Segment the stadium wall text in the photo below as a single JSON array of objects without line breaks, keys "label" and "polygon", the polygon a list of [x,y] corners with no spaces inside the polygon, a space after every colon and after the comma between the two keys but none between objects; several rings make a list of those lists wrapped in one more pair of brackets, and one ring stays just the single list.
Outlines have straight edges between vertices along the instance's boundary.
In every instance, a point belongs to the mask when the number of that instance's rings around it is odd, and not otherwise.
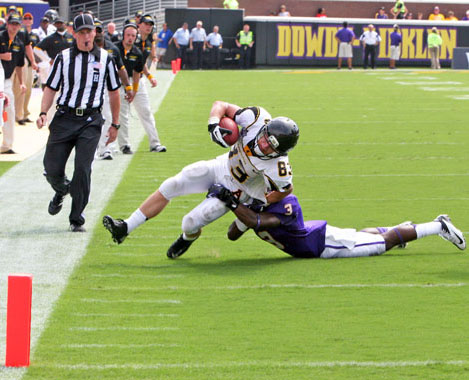
[{"label": "stadium wall text", "polygon": [[[316,20],[308,22],[284,22],[260,21],[248,22],[255,28],[256,44],[256,64],[279,65],[296,65],[300,66],[313,65],[335,65],[338,54],[338,44],[334,37],[337,31],[342,28],[341,22],[325,22]],[[400,31],[402,38],[400,65],[429,65],[431,60],[427,46],[427,37],[431,30],[433,24],[427,22],[416,25],[400,24]],[[443,41],[440,51],[440,59],[443,65],[450,66],[454,47],[469,46],[469,23],[459,26],[454,23],[438,24],[438,30]],[[393,31],[393,23],[397,20],[392,20],[392,23],[374,25],[381,38],[377,52],[378,65],[388,65],[390,53],[390,35]],[[355,32],[356,38],[353,44],[354,64],[359,66],[363,61],[363,50],[359,38],[371,20],[362,23],[349,19],[349,27]]]}]

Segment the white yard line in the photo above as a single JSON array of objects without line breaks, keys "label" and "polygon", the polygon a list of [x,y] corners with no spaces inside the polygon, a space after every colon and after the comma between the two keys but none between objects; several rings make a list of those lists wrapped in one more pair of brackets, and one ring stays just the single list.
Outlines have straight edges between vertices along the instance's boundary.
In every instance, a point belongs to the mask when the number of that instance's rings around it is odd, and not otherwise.
[{"label": "white yard line", "polygon": [[411,283],[400,283],[378,284],[374,283],[366,284],[302,284],[294,283],[292,284],[266,284],[244,285],[209,286],[202,287],[192,286],[171,286],[139,287],[105,287],[99,290],[110,291],[116,291],[121,292],[128,291],[132,292],[139,291],[154,291],[169,290],[174,291],[185,290],[196,291],[225,290],[229,291],[234,290],[276,289],[323,289],[346,288],[356,289],[371,288],[424,288],[428,289],[437,288],[455,288],[468,287],[469,283],[437,283],[433,284]]},{"label": "white yard line", "polygon": [[[47,214],[48,204],[54,193],[43,176],[42,151],[15,166],[0,177],[0,218],[3,222],[0,234],[0,302],[5,304],[7,297],[7,276],[11,273],[33,273],[32,327],[31,346],[33,351],[56,301],[62,292],[74,268],[86,251],[94,226],[99,222],[103,210],[131,160],[133,156],[117,155],[113,161],[95,161],[93,166],[91,198],[86,210],[86,223],[87,233],[72,233],[67,231],[70,206],[70,196],[64,203],[64,208],[59,215],[53,217]],[[168,71],[158,71],[157,76],[159,87],[149,90],[153,111],[157,110],[172,83],[173,75]],[[133,147],[137,147],[146,133],[135,118],[130,133]],[[0,358],[5,358],[5,309],[0,309]],[[20,369],[14,370],[0,367],[0,379],[20,379],[25,371]],[[48,284],[38,292],[35,287],[35,283]],[[67,173],[71,176],[71,168],[67,167]],[[68,161],[73,165],[73,157]]]},{"label": "white yard line", "polygon": [[43,368],[54,368],[70,370],[108,370],[119,369],[142,370],[175,369],[202,369],[263,367],[270,368],[316,368],[327,367],[331,368],[338,367],[390,368],[399,367],[422,367],[442,365],[453,366],[465,366],[469,365],[469,360],[433,360],[411,361],[330,361],[293,362],[264,360],[262,361],[232,362],[208,363],[164,363],[142,364],[135,363],[90,365],[88,364],[75,364],[75,365],[55,363],[40,365],[36,367]]},{"label": "white yard line", "polygon": [[181,304],[181,300],[165,299],[118,299],[116,300],[100,299],[82,298],[81,300],[82,302],[91,303],[126,303],[149,304]]},{"label": "white yard line", "polygon": [[[91,274],[92,277],[106,278],[110,277],[115,278],[152,278],[156,279],[161,278],[179,278],[184,277],[184,274],[169,274],[163,275],[141,274],[125,274],[115,273],[111,273],[109,274]],[[134,256],[136,255],[131,255]]]},{"label": "white yard line", "polygon": [[95,317],[104,317],[108,318],[112,317],[127,318],[153,318],[157,317],[172,318],[177,318],[181,315],[177,314],[172,314],[158,313],[150,314],[146,313],[138,314],[113,313],[74,313],[70,315],[73,316],[86,318]]},{"label": "white yard line", "polygon": [[396,83],[402,85],[415,85],[419,86],[432,85],[458,85],[462,84],[462,82],[452,81],[438,81],[440,82],[434,81],[430,81],[432,82],[426,81],[398,81],[394,83]]},{"label": "white yard line", "polygon": [[75,344],[61,345],[60,348],[72,349],[77,348],[81,349],[85,348],[90,349],[96,348],[100,349],[111,348],[130,349],[147,348],[161,347],[163,348],[178,347],[181,345],[175,344],[170,344],[155,343],[151,344]]},{"label": "white yard line", "polygon": [[94,327],[78,326],[76,327],[71,327],[67,330],[72,331],[173,331],[180,329],[177,327],[124,327],[120,326],[104,327]]}]

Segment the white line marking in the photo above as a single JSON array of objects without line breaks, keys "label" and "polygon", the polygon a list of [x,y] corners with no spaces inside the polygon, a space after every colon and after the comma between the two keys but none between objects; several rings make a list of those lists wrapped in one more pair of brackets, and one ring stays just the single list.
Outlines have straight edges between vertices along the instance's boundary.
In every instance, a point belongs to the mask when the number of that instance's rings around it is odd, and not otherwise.
[{"label": "white line marking", "polygon": [[116,330],[123,331],[172,331],[180,329],[177,327],[122,327],[118,326],[106,327],[84,327],[80,326],[78,327],[71,327],[67,330],[72,331],[112,331]]},{"label": "white line marking", "polygon": [[431,84],[432,86],[435,85],[458,85],[462,84],[462,82],[452,81],[447,81],[433,82],[429,83],[426,81],[414,81],[410,82],[402,81],[398,81],[395,83],[402,85],[414,85],[423,86]]},{"label": "white line marking", "polygon": [[297,178],[349,178],[374,177],[433,177],[431,178],[438,177],[464,177],[469,176],[469,173],[427,173],[429,174],[421,173],[396,173],[392,174],[326,174],[320,175],[322,174],[314,175],[315,174],[309,175],[296,175]]},{"label": "white line marking", "polygon": [[417,142],[375,142],[369,141],[371,142],[305,142],[301,144],[305,145],[309,145],[330,146],[340,146],[345,145],[349,146],[354,145],[375,145],[373,146],[380,145],[392,146],[399,145],[403,146],[408,145],[466,145],[466,143],[460,142],[442,142],[438,141],[434,142],[427,141],[427,142],[423,141]]},{"label": "white line marking", "polygon": [[180,316],[179,314],[166,314],[162,313],[154,314],[135,314],[115,313],[73,313],[72,316],[89,318],[92,317],[112,317],[135,318],[153,318],[157,317],[172,318],[176,318]]},{"label": "white line marking", "polygon": [[432,197],[433,198],[373,198],[332,198],[334,199],[328,198],[317,198],[313,199],[307,198],[302,198],[302,201],[321,202],[341,202],[358,201],[362,202],[363,201],[371,202],[380,201],[378,202],[388,201],[395,202],[393,201],[408,202],[414,202],[421,201],[426,202],[441,201],[445,202],[450,201],[468,201],[469,198],[465,197],[452,197],[444,198],[446,197],[436,198]]},{"label": "white line marking", "polygon": [[149,274],[125,274],[115,273],[111,273],[109,274],[91,274],[92,277],[105,278],[152,278],[156,279],[160,278],[165,279],[177,278],[181,278],[185,276],[184,274],[167,274],[163,275]]},{"label": "white line marking", "polygon": [[439,91],[456,92],[467,92],[469,91],[469,87],[420,87],[420,89],[424,91],[435,92]]},{"label": "white line marking", "polygon": [[448,361],[440,360],[423,360],[421,361],[338,361],[304,362],[257,361],[239,362],[203,363],[166,363],[140,364],[136,363],[91,365],[87,364],[62,364],[58,363],[52,364],[37,365],[36,367],[51,368],[57,368],[69,370],[99,370],[122,369],[145,370],[172,369],[200,369],[223,368],[257,367],[280,368],[307,368],[330,367],[369,367],[382,368],[405,367],[423,367],[440,365],[457,366],[464,366],[469,365],[469,360],[452,360]]},{"label": "white line marking", "polygon": [[102,299],[86,298],[82,298],[81,300],[82,302],[95,303],[128,303],[151,304],[181,304],[181,300],[163,299],[128,299],[112,300]]},{"label": "white line marking", "polygon": [[152,344],[68,344],[60,345],[61,348],[81,348],[79,349],[86,348],[117,348],[128,349],[143,348],[162,347],[166,348],[175,347],[181,346],[177,344],[168,344],[154,343]]},{"label": "white line marking", "polygon": [[[90,232],[82,234],[74,234],[67,231],[69,225],[68,216],[71,202],[69,196],[65,199],[63,212],[53,217],[48,215],[47,206],[54,192],[43,176],[43,149],[35,155],[17,164],[0,177],[1,201],[2,205],[0,213],[2,236],[0,240],[0,299],[3,303],[7,298],[7,277],[9,273],[30,273],[34,275],[33,290],[36,282],[50,286],[41,288],[39,292],[34,292],[32,307],[31,348],[32,355],[49,316],[68,281],[70,275],[84,254],[93,234]],[[113,162],[95,161],[93,165],[91,198],[86,211],[86,228],[91,232],[99,221],[102,213],[132,158],[120,154]],[[173,79],[171,72],[159,71],[157,77],[159,84],[158,88],[149,88],[152,110],[156,112]],[[133,119],[130,133],[132,146],[137,147],[146,134],[138,120]],[[22,370],[8,371],[0,370],[0,379],[18,380],[26,372]],[[0,357],[5,358],[5,323],[0,323],[1,342],[0,347]],[[74,161],[71,156],[66,171],[71,176]],[[3,308],[0,312],[0,322],[7,318]]]},{"label": "white line marking", "polygon": [[287,289],[291,288],[306,289],[317,289],[340,288],[457,288],[469,286],[469,283],[441,283],[429,284],[407,283],[401,284],[397,283],[383,284],[376,284],[370,284],[268,284],[246,285],[209,286],[205,287],[190,286],[188,287],[180,286],[148,287],[109,287],[105,290],[124,291],[146,291],[169,290],[192,290],[196,291],[207,290],[234,290],[257,289]]},{"label": "white line marking", "polygon": [[448,95],[447,97],[457,100],[469,100],[469,95],[458,95],[454,96]]},{"label": "white line marking", "polygon": [[[407,75],[407,77],[390,76],[388,77],[381,77],[378,79],[387,80],[406,80],[410,79]],[[428,80],[430,81],[438,79],[436,77],[426,76],[419,76],[415,78],[419,80]]]}]

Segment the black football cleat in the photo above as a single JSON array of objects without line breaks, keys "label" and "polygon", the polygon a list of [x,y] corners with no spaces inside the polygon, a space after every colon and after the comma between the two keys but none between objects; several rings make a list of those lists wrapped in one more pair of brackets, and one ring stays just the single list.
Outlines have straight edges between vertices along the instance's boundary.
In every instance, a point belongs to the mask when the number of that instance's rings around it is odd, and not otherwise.
[{"label": "black football cleat", "polygon": [[128,235],[127,223],[121,219],[115,219],[108,215],[103,217],[103,226],[111,233],[114,243],[121,244],[125,239]]},{"label": "black football cleat", "polygon": [[65,195],[61,195],[57,193],[56,193],[53,198],[50,202],[48,208],[48,212],[50,215],[54,215],[58,214],[61,210],[63,205],[63,202]]},{"label": "black football cleat", "polygon": [[71,224],[70,227],[70,231],[73,232],[86,232],[86,230],[83,225],[73,224]]},{"label": "black football cleat", "polygon": [[171,259],[175,259],[181,256],[188,250],[191,245],[191,244],[197,239],[188,241],[183,239],[183,235],[181,234],[178,238],[170,247],[167,252],[167,257]]}]

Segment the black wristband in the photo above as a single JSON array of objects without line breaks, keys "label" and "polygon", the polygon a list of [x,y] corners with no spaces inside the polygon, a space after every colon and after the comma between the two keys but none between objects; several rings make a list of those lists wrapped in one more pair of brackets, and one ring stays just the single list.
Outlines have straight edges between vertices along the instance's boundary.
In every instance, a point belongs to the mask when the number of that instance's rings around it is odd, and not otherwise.
[{"label": "black wristband", "polygon": [[120,124],[111,123],[111,126],[117,129],[117,131],[120,127]]},{"label": "black wristband", "polygon": [[42,115],[47,115],[47,112],[40,112],[39,117],[44,116]]}]

